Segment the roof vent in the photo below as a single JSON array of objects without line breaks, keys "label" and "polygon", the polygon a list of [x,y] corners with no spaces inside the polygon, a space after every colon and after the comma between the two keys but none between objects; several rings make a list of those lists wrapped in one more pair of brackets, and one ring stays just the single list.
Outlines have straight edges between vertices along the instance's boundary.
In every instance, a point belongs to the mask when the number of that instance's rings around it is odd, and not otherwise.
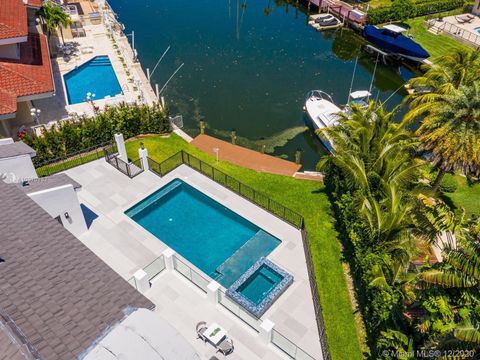
[{"label": "roof vent", "polygon": [[30,185],[29,181],[28,180],[24,180],[23,182],[22,180],[22,187],[25,187]]}]

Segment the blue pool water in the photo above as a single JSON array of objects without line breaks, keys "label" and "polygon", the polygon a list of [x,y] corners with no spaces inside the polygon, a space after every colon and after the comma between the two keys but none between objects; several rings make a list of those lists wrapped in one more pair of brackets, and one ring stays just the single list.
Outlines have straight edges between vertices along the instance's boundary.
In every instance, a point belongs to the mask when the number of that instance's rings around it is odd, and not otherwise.
[{"label": "blue pool water", "polygon": [[113,96],[123,93],[108,56],[98,56],[85,63],[64,75],[64,79],[67,92],[68,104],[77,104],[85,101],[88,91],[96,95],[94,100],[104,99],[107,96]]},{"label": "blue pool water", "polygon": [[127,215],[201,270],[228,288],[232,284],[262,256],[266,256],[280,244],[280,240],[260,228],[179,179],[177,178],[125,212]]},{"label": "blue pool water", "polygon": [[264,300],[269,293],[282,281],[283,277],[275,271],[266,265],[264,264],[259,268],[239,287],[237,291],[254,304],[257,305]]}]

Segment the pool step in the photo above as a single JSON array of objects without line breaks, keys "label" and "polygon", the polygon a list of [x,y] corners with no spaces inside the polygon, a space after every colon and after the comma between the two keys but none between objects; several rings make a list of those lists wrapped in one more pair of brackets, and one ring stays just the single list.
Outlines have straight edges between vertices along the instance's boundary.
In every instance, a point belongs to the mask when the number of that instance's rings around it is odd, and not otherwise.
[{"label": "pool step", "polygon": [[278,244],[279,240],[263,230],[260,230],[216,269],[216,273],[215,280],[219,282],[224,286],[228,288],[231,285],[262,256],[267,256]]},{"label": "pool step", "polygon": [[175,180],[152,196],[147,198],[147,200],[136,206],[131,210],[126,210],[126,216],[133,217],[138,215],[153,204],[162,198],[166,195],[182,185],[182,181],[175,181]]}]

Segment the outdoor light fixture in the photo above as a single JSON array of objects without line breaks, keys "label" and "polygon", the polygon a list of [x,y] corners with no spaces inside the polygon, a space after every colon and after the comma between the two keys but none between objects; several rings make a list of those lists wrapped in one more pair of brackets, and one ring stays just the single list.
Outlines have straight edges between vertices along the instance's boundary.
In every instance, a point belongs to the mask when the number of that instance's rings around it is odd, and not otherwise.
[{"label": "outdoor light fixture", "polygon": [[33,119],[35,124],[38,125],[39,123],[39,118],[41,111],[42,110],[33,107],[33,108],[30,109],[30,113]]}]

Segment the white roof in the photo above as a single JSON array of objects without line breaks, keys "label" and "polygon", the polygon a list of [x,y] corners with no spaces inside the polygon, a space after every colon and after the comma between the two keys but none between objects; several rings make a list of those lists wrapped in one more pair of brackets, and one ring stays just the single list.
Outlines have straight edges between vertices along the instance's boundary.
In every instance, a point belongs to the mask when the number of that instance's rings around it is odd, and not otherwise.
[{"label": "white roof", "polygon": [[[195,351],[191,344],[171,325],[157,314],[149,310],[143,309],[138,309],[114,327],[85,354],[81,359],[86,360],[136,360],[140,359],[145,360],[200,360],[200,356]],[[193,333],[196,329],[192,329]]]},{"label": "white roof", "polygon": [[357,99],[366,98],[372,95],[371,94],[369,91],[365,90],[358,90],[360,91],[355,91],[350,94],[350,97],[353,99]]},{"label": "white roof", "polygon": [[406,29],[400,26],[392,24],[387,25],[383,26],[384,29],[387,29],[393,32],[400,33],[407,31]]}]

